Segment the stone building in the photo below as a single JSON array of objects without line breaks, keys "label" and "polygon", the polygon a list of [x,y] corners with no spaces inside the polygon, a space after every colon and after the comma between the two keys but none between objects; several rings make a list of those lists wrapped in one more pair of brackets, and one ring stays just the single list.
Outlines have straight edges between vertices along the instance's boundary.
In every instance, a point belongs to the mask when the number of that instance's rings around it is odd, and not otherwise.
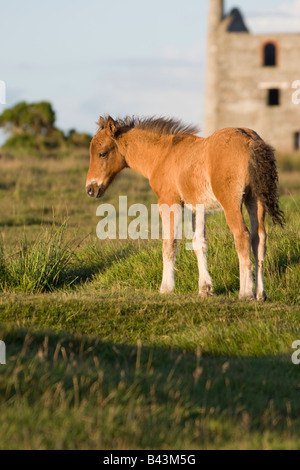
[{"label": "stone building", "polygon": [[300,150],[300,104],[293,104],[292,97],[296,90],[292,88],[293,81],[300,80],[300,34],[254,34],[250,33],[239,10],[235,8],[227,15],[224,11],[224,0],[210,0],[209,11],[207,60],[205,103],[205,136],[209,135],[218,129],[232,126],[252,128],[279,151]]}]

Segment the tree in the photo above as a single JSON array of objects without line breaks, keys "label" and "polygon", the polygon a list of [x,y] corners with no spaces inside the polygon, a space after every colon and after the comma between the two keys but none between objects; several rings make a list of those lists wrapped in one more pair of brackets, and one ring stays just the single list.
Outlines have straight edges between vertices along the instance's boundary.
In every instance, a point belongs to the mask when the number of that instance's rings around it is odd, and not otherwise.
[{"label": "tree", "polygon": [[23,134],[27,134],[34,137],[40,135],[49,135],[54,129],[55,117],[55,113],[50,103],[45,101],[34,103],[27,103],[23,101],[10,108],[5,110],[0,117],[0,127],[3,127],[5,131],[13,136]]},{"label": "tree", "polygon": [[89,134],[79,133],[73,129],[66,134],[55,126],[55,113],[50,102],[44,101],[33,103],[28,103],[23,101],[6,110],[0,115],[0,125],[9,136],[3,146],[5,148],[14,148],[18,147],[27,148],[34,148],[39,150],[46,149],[55,149],[63,147],[83,147],[88,148],[91,138]]}]

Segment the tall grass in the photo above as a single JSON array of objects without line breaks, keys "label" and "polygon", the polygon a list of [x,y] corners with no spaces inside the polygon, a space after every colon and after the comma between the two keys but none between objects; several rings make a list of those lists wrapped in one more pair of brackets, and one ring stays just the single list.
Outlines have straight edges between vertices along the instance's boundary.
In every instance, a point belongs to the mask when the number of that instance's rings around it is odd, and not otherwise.
[{"label": "tall grass", "polygon": [[[162,264],[161,241],[146,241],[142,243],[127,241],[86,242],[79,247],[74,241],[70,241],[71,235],[66,222],[59,226],[42,227],[34,243],[29,243],[24,236],[19,243],[17,252],[8,256],[0,244],[0,290],[5,291],[20,291],[34,293],[52,291],[58,288],[81,284],[85,292],[101,288],[109,292],[113,289],[126,289],[158,291],[162,274]],[[288,226],[283,230],[270,226],[265,270],[267,290],[271,301],[283,301],[287,295],[291,306],[299,303],[299,291],[300,273],[299,258],[300,248],[298,236],[299,223],[288,215]],[[239,278],[238,261],[233,239],[223,216],[219,215],[216,219],[209,219],[209,267],[214,283],[215,295],[236,295],[239,287]],[[197,294],[198,270],[196,258],[193,253],[185,249],[185,240],[179,246],[176,268],[176,292]]]},{"label": "tall grass", "polygon": [[281,354],[259,357],[250,357],[202,356],[199,347],[192,351],[146,346],[139,341],[134,345],[123,345],[102,341],[92,336],[70,336],[65,333],[60,334],[35,332],[13,327],[7,327],[1,332],[10,352],[0,382],[0,449],[117,449],[122,451],[132,449],[246,449],[299,449],[300,403],[298,397],[298,372],[295,366],[290,365],[289,358]]},{"label": "tall grass", "polygon": [[71,281],[67,279],[67,269],[71,263],[74,250],[73,242],[66,241],[65,236],[67,225],[67,221],[59,226],[44,227],[33,244],[29,244],[25,236],[19,241],[19,248],[17,252],[9,256],[4,253],[3,243],[0,249],[0,287],[2,291],[11,290],[20,290],[24,292],[37,293],[39,292],[50,291],[59,286],[70,284]]}]

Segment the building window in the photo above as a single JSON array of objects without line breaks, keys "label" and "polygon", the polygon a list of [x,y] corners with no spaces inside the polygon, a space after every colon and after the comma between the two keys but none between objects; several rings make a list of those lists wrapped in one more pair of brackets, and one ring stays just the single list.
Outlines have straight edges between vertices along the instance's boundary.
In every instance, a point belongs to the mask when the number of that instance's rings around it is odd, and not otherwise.
[{"label": "building window", "polygon": [[263,54],[263,65],[266,66],[276,66],[277,64],[277,48],[275,44],[270,42],[264,45]]},{"label": "building window", "polygon": [[280,90],[278,89],[269,89],[268,91],[267,98],[267,102],[268,106],[278,106],[280,103]]},{"label": "building window", "polygon": [[294,150],[300,150],[300,132],[295,132],[294,135]]}]

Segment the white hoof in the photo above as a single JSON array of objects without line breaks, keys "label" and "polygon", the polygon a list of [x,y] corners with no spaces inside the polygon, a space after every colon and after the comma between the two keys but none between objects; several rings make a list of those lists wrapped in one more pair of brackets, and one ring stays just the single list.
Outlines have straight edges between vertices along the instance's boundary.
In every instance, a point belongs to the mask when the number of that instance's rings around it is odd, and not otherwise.
[{"label": "white hoof", "polygon": [[175,286],[174,285],[162,284],[160,288],[160,293],[162,294],[169,293],[173,292]]},{"label": "white hoof", "polygon": [[254,300],[255,298],[254,294],[253,293],[253,292],[249,293],[245,293],[241,294],[240,292],[239,296],[239,300]]},{"label": "white hoof", "polygon": [[267,300],[267,296],[265,292],[266,291],[264,291],[260,293],[256,293],[255,298],[256,296],[256,300],[261,301],[265,301]]},{"label": "white hoof", "polygon": [[205,298],[209,297],[213,295],[213,289],[211,284],[205,284],[201,286],[199,286],[199,291],[198,296],[204,298]]}]

